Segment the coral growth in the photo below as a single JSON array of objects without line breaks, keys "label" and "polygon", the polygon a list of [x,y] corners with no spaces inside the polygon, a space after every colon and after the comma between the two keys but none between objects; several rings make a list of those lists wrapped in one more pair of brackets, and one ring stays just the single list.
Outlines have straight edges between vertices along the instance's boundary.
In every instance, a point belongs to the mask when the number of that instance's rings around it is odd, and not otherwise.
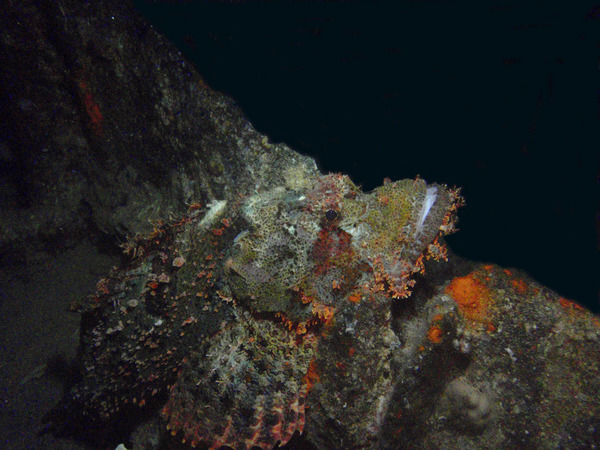
[{"label": "coral growth", "polygon": [[453,297],[464,316],[471,324],[476,323],[489,323],[491,319],[491,310],[493,299],[492,294],[483,282],[477,278],[482,274],[472,273],[466,276],[454,278],[445,291]]}]

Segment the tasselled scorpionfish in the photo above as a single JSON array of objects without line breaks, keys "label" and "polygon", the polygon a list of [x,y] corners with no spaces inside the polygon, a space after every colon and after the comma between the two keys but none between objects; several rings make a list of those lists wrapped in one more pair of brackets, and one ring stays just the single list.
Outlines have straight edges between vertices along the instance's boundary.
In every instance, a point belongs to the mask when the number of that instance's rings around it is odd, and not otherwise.
[{"label": "tasselled scorpionfish", "polygon": [[456,208],[463,202],[458,191],[418,179],[389,182],[369,193],[363,193],[347,176],[335,174],[310,178],[242,199],[236,205],[217,200],[203,208],[195,206],[180,220],[157,224],[153,233],[127,242],[128,262],[98,283],[96,293],[83,311],[78,364],[80,379],[48,417],[58,427],[108,428],[124,418],[139,416],[140,410],[159,412],[173,436],[194,447],[248,449],[255,447],[267,449],[286,444],[295,433],[318,422],[345,423],[348,448],[376,443],[392,393],[394,373],[390,360],[399,340],[391,326],[391,303],[410,297],[414,274],[422,271],[424,258],[445,259],[445,249],[439,237],[454,230]]}]

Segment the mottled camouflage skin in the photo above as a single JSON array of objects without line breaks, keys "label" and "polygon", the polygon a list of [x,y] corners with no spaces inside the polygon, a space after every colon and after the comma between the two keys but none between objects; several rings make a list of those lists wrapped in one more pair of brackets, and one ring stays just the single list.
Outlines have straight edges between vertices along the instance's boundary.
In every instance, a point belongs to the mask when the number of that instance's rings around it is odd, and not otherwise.
[{"label": "mottled camouflage skin", "polygon": [[346,176],[331,175],[294,181],[287,186],[245,198],[235,205],[216,202],[205,209],[195,207],[180,221],[158,225],[152,236],[132,240],[126,246],[132,261],[99,282],[96,295],[84,314],[79,360],[82,378],[53,413],[54,422],[64,423],[74,416],[94,424],[110,423],[138,408],[159,408],[172,433],[193,446],[248,448],[255,446],[267,448],[286,443],[296,431],[303,432],[305,423],[346,424],[341,441],[349,448],[375,446],[393,392],[394,366],[391,361],[399,340],[391,326],[391,303],[409,296],[414,272],[422,271],[424,257],[445,258],[445,249],[438,242],[438,235],[453,231],[454,213],[461,200],[457,192],[417,179],[386,183],[369,194],[362,193]]}]

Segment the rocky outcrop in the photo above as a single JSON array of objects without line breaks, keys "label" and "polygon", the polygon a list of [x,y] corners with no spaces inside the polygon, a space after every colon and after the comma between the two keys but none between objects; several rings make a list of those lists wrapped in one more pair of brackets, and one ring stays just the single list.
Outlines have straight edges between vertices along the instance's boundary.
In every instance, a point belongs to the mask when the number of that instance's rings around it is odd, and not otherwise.
[{"label": "rocky outcrop", "polygon": [[122,236],[152,229],[150,222],[184,212],[191,203],[227,199],[280,185],[292,166],[305,166],[316,173],[314,162],[283,145],[269,143],[266,137],[256,132],[232,100],[210,89],[176,49],[141,18],[129,2],[26,1],[6,5],[2,17],[2,84],[4,88],[3,109],[7,111],[2,156],[7,169],[2,175],[6,185],[0,220],[0,242],[7,244],[26,238],[43,238],[95,228],[113,236]]}]

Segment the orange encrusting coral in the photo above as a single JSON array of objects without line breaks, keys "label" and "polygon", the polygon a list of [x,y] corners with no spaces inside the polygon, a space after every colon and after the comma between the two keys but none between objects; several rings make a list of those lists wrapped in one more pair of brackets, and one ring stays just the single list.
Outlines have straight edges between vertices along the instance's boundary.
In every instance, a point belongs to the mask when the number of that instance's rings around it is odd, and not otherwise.
[{"label": "orange encrusting coral", "polygon": [[441,314],[437,314],[432,318],[432,323],[427,333],[428,340],[434,344],[438,344],[443,341],[444,333],[442,322],[445,317]]},{"label": "orange encrusting coral", "polygon": [[360,303],[360,302],[362,298],[362,293],[359,291],[352,291],[348,296],[348,300],[354,303]]},{"label": "orange encrusting coral", "polygon": [[480,281],[476,277],[474,272],[466,276],[454,278],[445,291],[454,298],[461,312],[468,321],[488,324],[491,320],[490,313],[490,309],[492,305],[492,295],[489,289]]},{"label": "orange encrusting coral", "polygon": [[528,290],[528,287],[526,283],[521,279],[513,279],[511,283],[514,289],[520,294],[526,294]]},{"label": "orange encrusting coral", "polygon": [[585,310],[585,309],[576,303],[570,300],[560,297],[559,302],[563,308],[568,309],[581,310]]},{"label": "orange encrusting coral", "polygon": [[94,98],[92,90],[84,72],[80,71],[77,82],[80,97],[86,112],[89,118],[89,128],[93,131],[96,136],[101,137],[103,136],[103,116],[98,104]]},{"label": "orange encrusting coral", "polygon": [[316,363],[314,359],[310,363],[307,372],[304,377],[304,381],[306,386],[308,392],[316,382],[319,382],[320,378],[317,369]]},{"label": "orange encrusting coral", "polygon": [[435,325],[432,325],[428,331],[428,338],[432,343],[437,344],[441,343],[442,341],[443,331],[439,326]]},{"label": "orange encrusting coral", "polygon": [[[570,320],[577,320],[587,313],[586,312],[585,308],[573,301],[560,296],[558,299],[558,303],[563,309],[564,313],[564,317]],[[600,321],[596,320],[593,322],[598,326],[600,326]]]}]

